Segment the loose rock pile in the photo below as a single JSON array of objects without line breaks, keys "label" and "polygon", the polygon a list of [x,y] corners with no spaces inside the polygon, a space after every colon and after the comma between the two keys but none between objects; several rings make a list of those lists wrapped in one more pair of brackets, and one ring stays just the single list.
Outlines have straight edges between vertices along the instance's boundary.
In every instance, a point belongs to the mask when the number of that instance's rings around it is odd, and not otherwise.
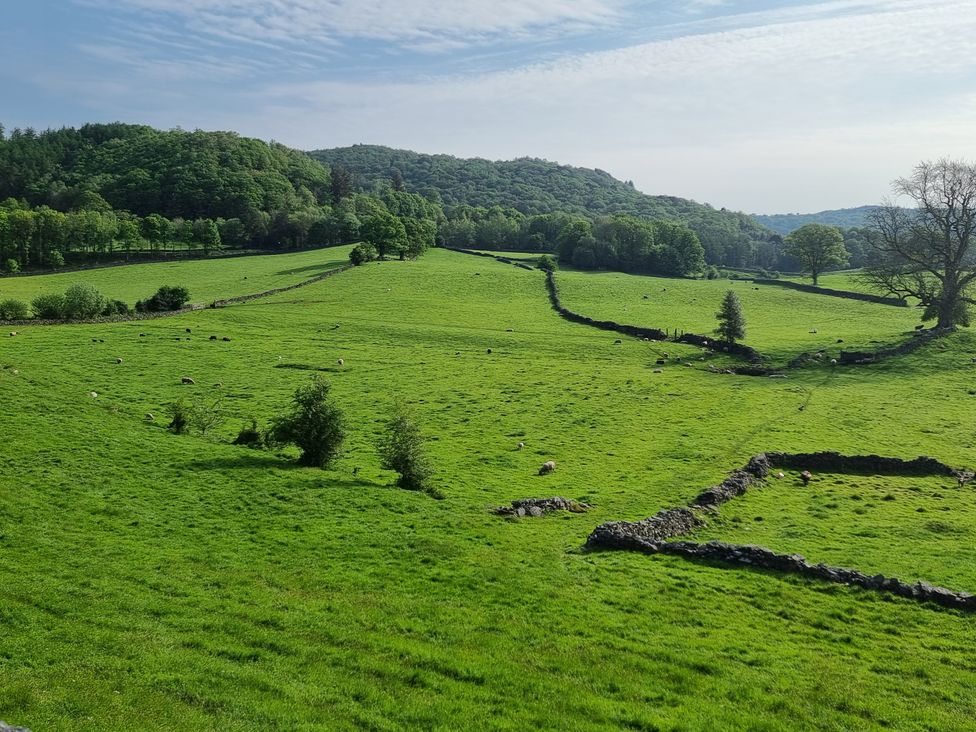
[{"label": "loose rock pile", "polygon": [[538,517],[550,512],[563,510],[578,513],[586,512],[590,507],[589,505],[575,500],[557,496],[549,498],[531,498],[512,501],[512,505],[499,507],[493,511],[498,515],[503,515],[521,517],[527,516]]}]

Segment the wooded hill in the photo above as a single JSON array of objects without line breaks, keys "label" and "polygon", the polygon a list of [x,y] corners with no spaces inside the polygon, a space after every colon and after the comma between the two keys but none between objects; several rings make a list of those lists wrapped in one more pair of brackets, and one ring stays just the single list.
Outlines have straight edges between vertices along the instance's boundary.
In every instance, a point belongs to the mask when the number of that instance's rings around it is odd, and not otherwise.
[{"label": "wooded hill", "polygon": [[65,211],[77,208],[92,208],[92,199],[103,198],[111,208],[145,216],[154,213],[170,218],[237,218],[249,222],[275,212],[296,210],[329,201],[329,170],[304,154],[281,145],[239,136],[233,132],[161,131],[147,126],[112,123],[45,131],[16,130],[5,140],[0,132],[0,200],[10,197],[26,200],[32,206],[46,205]]},{"label": "wooded hill", "polygon": [[838,227],[842,229],[869,227],[871,212],[875,210],[878,206],[862,206],[860,207],[821,211],[817,213],[801,214],[797,213],[764,215],[753,215],[754,220],[784,237],[808,223],[819,223]]},{"label": "wooded hill", "polygon": [[746,214],[717,209],[679,197],[646,195],[602,170],[572,167],[534,158],[524,158],[508,161],[491,161],[479,158],[463,159],[444,154],[430,155],[373,145],[355,145],[350,147],[312,151],[312,157],[331,166],[339,166],[353,172],[364,186],[401,177],[408,190],[439,198],[447,209],[461,204],[488,208],[493,206],[510,207],[528,215],[561,212],[580,214],[591,217],[619,213],[652,219],[670,219],[684,222],[696,232],[704,248],[707,262],[732,266],[752,266],[760,249],[767,248],[773,233]]}]

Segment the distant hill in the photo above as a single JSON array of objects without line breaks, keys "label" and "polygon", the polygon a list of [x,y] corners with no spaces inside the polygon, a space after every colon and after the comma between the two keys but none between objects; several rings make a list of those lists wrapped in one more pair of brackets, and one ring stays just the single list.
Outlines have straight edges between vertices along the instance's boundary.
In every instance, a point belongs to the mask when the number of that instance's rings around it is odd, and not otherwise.
[{"label": "distant hill", "polygon": [[808,223],[820,223],[844,228],[863,227],[869,225],[869,215],[878,206],[862,206],[853,208],[822,211],[818,213],[800,214],[753,215],[754,219],[762,225],[784,236]]},{"label": "distant hill", "polygon": [[446,207],[464,204],[481,207],[497,205],[514,208],[528,215],[562,211],[593,216],[602,214],[623,213],[654,219],[673,219],[685,222],[699,235],[710,262],[724,262],[734,264],[740,253],[753,250],[756,243],[767,239],[772,233],[744,213],[720,210],[689,200],[671,196],[652,196],[637,191],[631,183],[621,181],[602,170],[573,167],[535,158],[523,158],[507,161],[491,161],[479,158],[464,159],[442,154],[432,155],[374,145],[356,145],[349,147],[312,151],[312,157],[330,166],[340,166],[355,173],[365,185],[388,180],[399,172],[409,191],[438,196]]}]

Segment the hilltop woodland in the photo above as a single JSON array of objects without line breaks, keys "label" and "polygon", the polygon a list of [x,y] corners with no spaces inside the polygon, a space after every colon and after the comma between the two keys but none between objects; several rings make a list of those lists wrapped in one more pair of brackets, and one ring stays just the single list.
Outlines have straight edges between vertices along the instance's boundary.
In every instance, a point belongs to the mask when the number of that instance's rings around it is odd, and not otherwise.
[{"label": "hilltop woodland", "polygon": [[0,262],[7,271],[58,266],[108,258],[155,257],[192,249],[206,255],[224,249],[285,250],[358,241],[374,219],[395,216],[417,247],[433,244],[437,225],[443,218],[441,207],[420,196],[379,186],[372,196],[353,190],[341,180],[331,177],[328,169],[298,151],[225,132],[158,131],[149,127],[119,124],[94,124],[43,132],[15,129],[8,138],[0,127]]},{"label": "hilltop woodland", "polygon": [[[601,171],[570,167],[535,159],[495,162],[426,155],[366,145],[306,154],[275,143],[267,143],[228,132],[160,131],[147,126],[113,123],[44,131],[14,129],[8,137],[0,126],[0,268],[8,272],[107,261],[211,254],[226,250],[290,250],[366,241],[369,245],[354,256],[359,261],[386,255],[415,256],[431,245],[556,253],[577,268],[697,277],[720,266],[771,271],[799,271],[803,264],[788,253],[782,238],[745,215],[669,196],[649,196]],[[844,231],[847,267],[865,266],[871,230],[851,229]]]}]

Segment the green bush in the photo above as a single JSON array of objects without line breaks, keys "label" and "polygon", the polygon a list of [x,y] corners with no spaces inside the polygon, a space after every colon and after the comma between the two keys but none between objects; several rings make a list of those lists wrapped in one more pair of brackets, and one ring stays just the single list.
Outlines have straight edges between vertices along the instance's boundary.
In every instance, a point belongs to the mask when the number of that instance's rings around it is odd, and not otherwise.
[{"label": "green bush", "polygon": [[22,301],[14,299],[7,299],[0,302],[0,319],[9,320],[24,320],[30,318],[30,310],[26,303]]},{"label": "green bush", "polygon": [[387,432],[378,442],[378,450],[383,468],[396,471],[399,475],[397,485],[408,490],[421,490],[437,497],[442,497],[430,484],[434,471],[427,458],[424,448],[424,440],[419,427],[411,416],[399,407],[388,426]]},{"label": "green bush", "polygon": [[258,428],[256,419],[252,417],[249,422],[243,425],[233,443],[235,445],[241,445],[257,449],[263,446],[264,440],[262,434]]},{"label": "green bush", "polygon": [[179,310],[187,304],[190,298],[189,290],[182,286],[161,286],[156,293],[146,300],[138,301],[135,309],[140,312],[158,312]]},{"label": "green bush", "polygon": [[326,468],[338,457],[345,435],[342,412],[329,397],[330,385],[320,375],[314,375],[311,382],[295,390],[292,412],[274,420],[267,436],[267,442],[272,446],[290,444],[296,445],[301,451],[299,462],[304,465]]},{"label": "green bush", "polygon": [[65,318],[65,297],[61,294],[53,293],[40,295],[34,298],[31,303],[31,307],[36,317],[41,319],[54,320],[59,320]]},{"label": "green bush", "polygon": [[544,271],[551,272],[558,270],[558,265],[554,257],[550,255],[544,255],[539,259],[538,268]]},{"label": "green bush", "polygon": [[167,410],[171,418],[168,429],[177,434],[182,434],[186,432],[190,422],[191,412],[191,407],[187,404],[185,400],[181,399],[167,405]]},{"label": "green bush", "polygon": [[63,266],[65,262],[63,254],[58,250],[51,250],[45,259],[45,264],[52,268],[58,268]]},{"label": "green bush", "polygon": [[358,266],[366,262],[371,261],[377,258],[377,253],[376,249],[373,245],[366,243],[362,243],[355,246],[350,252],[349,257],[352,264]]},{"label": "green bush", "polygon": [[68,287],[64,295],[64,318],[72,320],[79,320],[95,318],[101,314],[105,308],[106,302],[104,297],[91,285],[84,283],[75,283]]},{"label": "green bush", "polygon": [[705,279],[712,280],[719,279],[720,275],[718,268],[713,265],[711,265],[705,268]]},{"label": "green bush", "polygon": [[128,314],[132,311],[125,302],[118,300],[108,300],[102,312],[103,316],[124,315]]}]

